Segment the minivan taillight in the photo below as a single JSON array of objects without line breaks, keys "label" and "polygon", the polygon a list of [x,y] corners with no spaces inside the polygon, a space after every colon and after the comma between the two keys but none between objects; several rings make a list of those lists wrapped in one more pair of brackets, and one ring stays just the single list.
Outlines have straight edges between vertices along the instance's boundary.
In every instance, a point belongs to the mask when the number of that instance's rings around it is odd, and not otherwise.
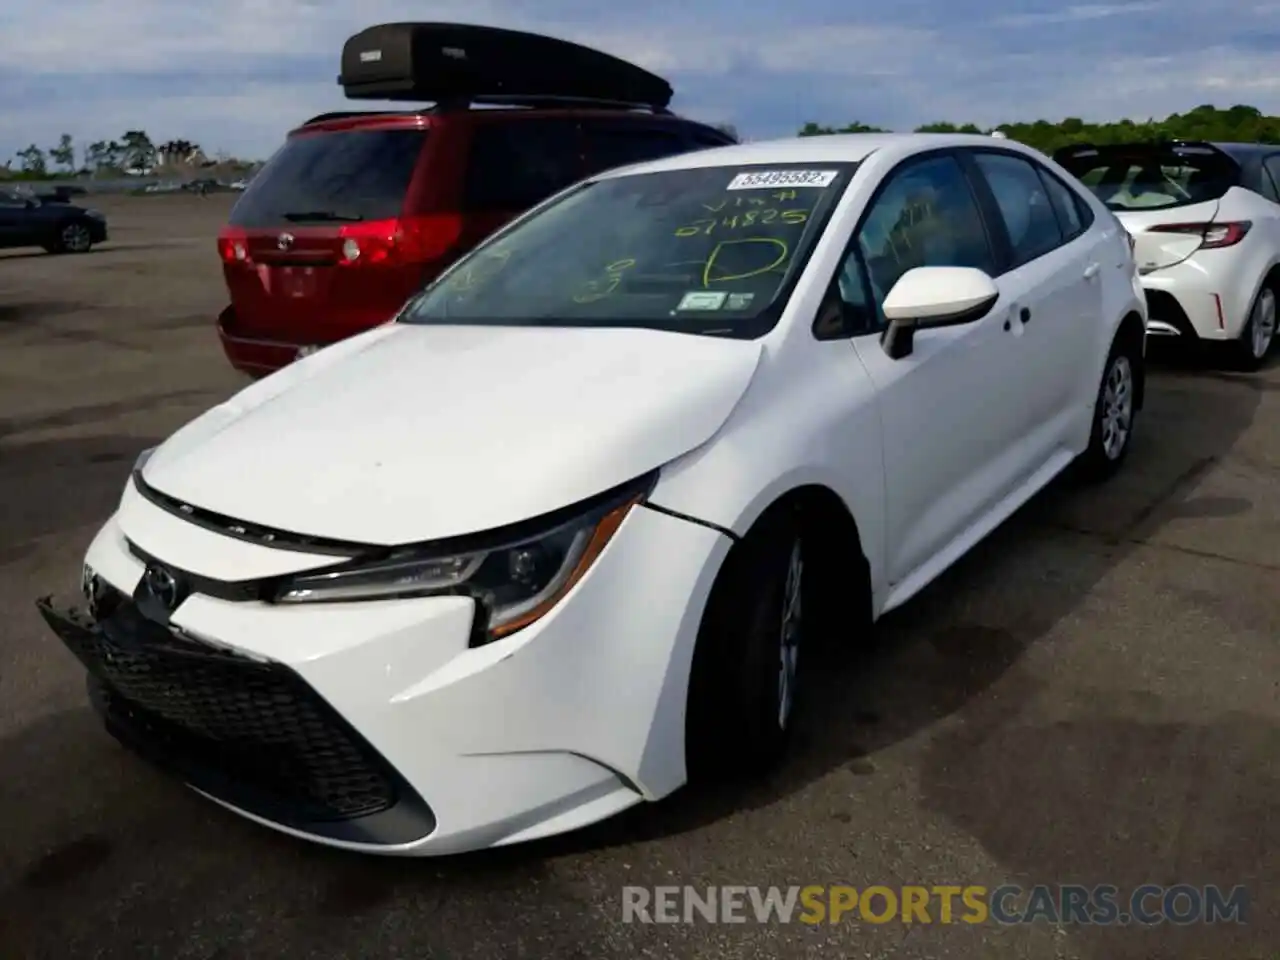
[{"label": "minivan taillight", "polygon": [[1233,222],[1198,222],[1155,225],[1149,228],[1149,232],[1197,235],[1201,237],[1201,249],[1211,249],[1229,247],[1239,243],[1247,234],[1251,226],[1251,221],[1237,221]]},{"label": "minivan taillight", "polygon": [[374,221],[344,225],[338,233],[342,242],[340,265],[347,266],[370,265],[404,265],[430,262],[445,256],[457,243],[461,236],[463,224],[460,216],[443,214]]},{"label": "minivan taillight", "polygon": [[226,229],[219,235],[217,243],[220,257],[224,264],[231,264],[238,263],[247,264],[251,262],[248,250],[247,236],[244,232],[231,229]]}]

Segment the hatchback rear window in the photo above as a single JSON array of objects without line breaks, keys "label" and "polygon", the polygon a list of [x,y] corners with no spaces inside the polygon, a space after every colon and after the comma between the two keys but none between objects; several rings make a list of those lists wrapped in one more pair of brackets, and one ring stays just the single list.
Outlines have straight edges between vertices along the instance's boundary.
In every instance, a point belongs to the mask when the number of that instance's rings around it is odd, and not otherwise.
[{"label": "hatchback rear window", "polygon": [[1073,174],[1112,210],[1123,211],[1151,210],[1183,206],[1217,200],[1239,181],[1239,167],[1229,156],[1212,148],[1132,145],[1080,150],[1057,156],[1058,162]]},{"label": "hatchback rear window", "polygon": [[231,225],[249,228],[278,226],[288,223],[321,223],[331,221],[379,220],[400,217],[409,185],[428,132],[420,129],[378,129],[296,134],[290,138],[255,177],[232,211]]}]

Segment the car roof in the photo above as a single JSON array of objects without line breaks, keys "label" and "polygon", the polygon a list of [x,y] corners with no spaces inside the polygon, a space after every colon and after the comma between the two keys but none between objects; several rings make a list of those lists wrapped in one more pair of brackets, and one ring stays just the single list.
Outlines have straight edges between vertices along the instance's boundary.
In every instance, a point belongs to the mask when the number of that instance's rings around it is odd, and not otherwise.
[{"label": "car roof", "polygon": [[1210,141],[1209,145],[1241,162],[1280,152],[1280,145],[1275,144],[1259,143],[1219,142]]},{"label": "car roof", "polygon": [[858,133],[795,137],[709,148],[616,169],[598,175],[597,179],[671,170],[769,163],[785,164],[806,163],[841,163],[860,162],[879,150],[891,150],[904,156],[920,151],[953,147],[982,147],[1040,156],[1037,152],[1017,142],[972,134],[906,133]]},{"label": "car roof", "polygon": [[1066,150],[1077,149],[1095,151],[1122,150],[1145,147],[1158,149],[1183,147],[1198,148],[1209,147],[1243,164],[1280,152],[1280,144],[1249,142],[1210,141],[1179,139],[1171,140],[1137,140],[1104,144],[1073,144],[1062,149]]}]

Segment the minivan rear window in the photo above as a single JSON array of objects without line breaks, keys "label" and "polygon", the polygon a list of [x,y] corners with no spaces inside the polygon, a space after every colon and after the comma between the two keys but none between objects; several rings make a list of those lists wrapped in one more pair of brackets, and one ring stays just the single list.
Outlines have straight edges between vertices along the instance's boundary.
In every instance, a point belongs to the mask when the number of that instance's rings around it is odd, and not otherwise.
[{"label": "minivan rear window", "polygon": [[297,134],[289,138],[252,181],[231,212],[230,225],[248,228],[296,224],[390,219],[401,215],[408,187],[427,135],[427,130],[415,129],[371,129]]},{"label": "minivan rear window", "polygon": [[1057,157],[1059,163],[1075,176],[1112,210],[1121,211],[1155,210],[1215,201],[1239,181],[1239,167],[1231,157],[1213,148],[1182,148],[1154,145],[1125,145],[1084,150]]}]

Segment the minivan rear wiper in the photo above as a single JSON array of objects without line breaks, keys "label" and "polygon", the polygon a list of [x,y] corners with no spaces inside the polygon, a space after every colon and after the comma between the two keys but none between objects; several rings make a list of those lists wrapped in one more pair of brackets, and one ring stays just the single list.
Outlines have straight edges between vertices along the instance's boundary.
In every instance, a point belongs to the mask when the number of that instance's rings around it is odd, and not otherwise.
[{"label": "minivan rear wiper", "polygon": [[286,212],[280,215],[291,222],[312,221],[343,222],[359,222],[364,220],[363,216],[343,214],[335,211],[315,210],[314,211]]}]

